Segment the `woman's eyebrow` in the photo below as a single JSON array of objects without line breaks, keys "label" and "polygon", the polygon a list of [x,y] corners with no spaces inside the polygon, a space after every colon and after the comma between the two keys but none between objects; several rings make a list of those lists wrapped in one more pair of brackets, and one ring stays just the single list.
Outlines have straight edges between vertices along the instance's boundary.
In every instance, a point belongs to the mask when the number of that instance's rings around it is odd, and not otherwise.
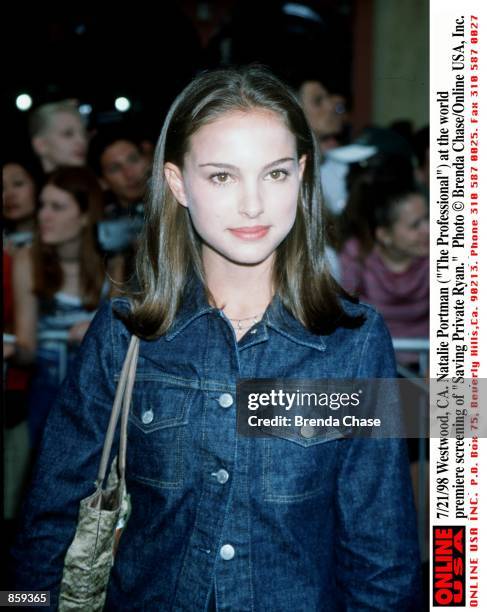
[{"label": "woman's eyebrow", "polygon": [[[199,167],[211,166],[226,169],[234,170],[238,170],[238,167],[231,164],[211,162],[207,163],[199,164]],[[295,161],[295,157],[284,157],[286,158],[281,158],[270,163],[265,165],[263,168],[265,170],[273,166],[287,162],[291,162]]]}]

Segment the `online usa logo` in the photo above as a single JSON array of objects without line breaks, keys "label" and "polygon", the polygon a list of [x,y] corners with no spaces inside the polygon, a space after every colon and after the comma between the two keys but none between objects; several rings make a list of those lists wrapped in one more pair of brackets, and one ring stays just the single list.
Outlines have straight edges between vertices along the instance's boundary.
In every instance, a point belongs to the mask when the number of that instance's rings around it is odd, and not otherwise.
[{"label": "online usa logo", "polygon": [[465,606],[465,526],[443,526],[433,528],[433,606]]}]

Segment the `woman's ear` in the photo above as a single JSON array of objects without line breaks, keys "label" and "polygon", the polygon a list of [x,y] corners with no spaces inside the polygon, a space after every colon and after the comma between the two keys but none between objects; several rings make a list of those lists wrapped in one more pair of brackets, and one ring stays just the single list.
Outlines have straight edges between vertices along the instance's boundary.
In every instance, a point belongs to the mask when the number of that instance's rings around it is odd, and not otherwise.
[{"label": "woman's ear", "polygon": [[34,136],[31,141],[31,145],[34,151],[38,157],[41,157],[45,155],[47,151],[47,145],[45,139],[41,136]]},{"label": "woman's ear", "polygon": [[381,244],[386,247],[389,247],[391,244],[391,238],[389,230],[386,227],[382,226],[378,226],[375,231],[375,239]]},{"label": "woman's ear", "polygon": [[181,205],[186,207],[188,206],[184,186],[183,178],[182,173],[179,167],[171,162],[167,162],[164,166],[164,170],[165,178],[173,194],[176,199]]}]

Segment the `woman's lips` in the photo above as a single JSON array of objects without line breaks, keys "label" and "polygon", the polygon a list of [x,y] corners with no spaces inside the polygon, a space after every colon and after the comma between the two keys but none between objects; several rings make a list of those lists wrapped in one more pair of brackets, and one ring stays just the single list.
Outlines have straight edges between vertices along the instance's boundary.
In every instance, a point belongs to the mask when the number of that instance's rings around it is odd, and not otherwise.
[{"label": "woman's lips", "polygon": [[16,203],[18,202],[4,200],[3,206],[4,210],[8,212],[15,211],[20,208],[21,208],[21,204]]},{"label": "woman's lips", "polygon": [[270,226],[248,226],[250,227],[229,228],[229,231],[235,236],[243,240],[255,240],[259,239],[263,237],[269,232]]}]

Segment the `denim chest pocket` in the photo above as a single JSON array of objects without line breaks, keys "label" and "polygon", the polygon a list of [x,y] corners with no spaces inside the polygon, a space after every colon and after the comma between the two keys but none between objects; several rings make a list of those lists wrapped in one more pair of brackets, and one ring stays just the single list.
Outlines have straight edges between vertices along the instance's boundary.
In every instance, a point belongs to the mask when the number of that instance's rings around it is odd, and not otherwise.
[{"label": "denim chest pocket", "polygon": [[183,459],[183,447],[190,406],[196,390],[161,381],[139,379],[135,383],[132,396],[132,403],[129,415],[127,454],[127,477],[161,488],[176,488],[182,485],[184,472]]},{"label": "denim chest pocket", "polygon": [[304,430],[304,436],[300,432],[274,433],[263,439],[263,446],[262,477],[264,501],[280,503],[300,502],[320,495],[324,496],[333,492],[337,466],[338,452],[338,446],[347,435],[342,431],[330,431],[326,435],[310,436],[308,431]]}]

